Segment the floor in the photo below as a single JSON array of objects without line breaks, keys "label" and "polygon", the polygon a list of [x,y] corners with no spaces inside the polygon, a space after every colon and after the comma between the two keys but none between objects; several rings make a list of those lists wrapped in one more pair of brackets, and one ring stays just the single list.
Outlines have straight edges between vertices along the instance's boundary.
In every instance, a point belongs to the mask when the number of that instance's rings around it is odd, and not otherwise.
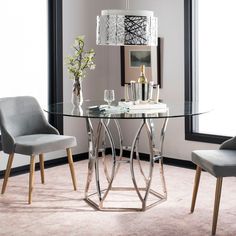
[{"label": "floor", "polygon": [[[78,191],[73,191],[69,171],[69,167],[66,165],[46,169],[46,182],[43,186],[40,182],[40,172],[37,171],[35,177],[35,186],[33,194],[33,201],[32,205],[27,205],[28,183],[28,174],[12,177],[9,180],[7,191],[3,196],[0,196],[0,236],[21,235],[59,235],[104,235],[173,235],[210,235],[211,231],[212,214],[215,184],[215,178],[204,172],[202,175],[196,207],[194,214],[189,214],[190,203],[195,170],[165,165],[165,172],[168,191],[168,200],[144,212],[103,212],[97,211],[89,206],[83,199],[87,169],[87,161],[81,161],[75,163],[78,179]],[[223,182],[223,188],[217,232],[217,235],[236,235],[236,178],[226,178]],[[108,197],[108,204],[119,206],[119,204],[140,206],[139,201],[136,194],[121,192],[116,192]],[[131,185],[129,169],[128,164],[122,164],[119,171],[115,185]],[[153,182],[153,188],[157,188],[161,189],[158,172],[158,166],[156,166]],[[148,171],[148,162],[143,162],[144,170]],[[142,177],[137,174],[137,179],[141,181]],[[91,191],[95,191],[95,187],[93,184]],[[102,179],[102,185],[106,179]]]}]

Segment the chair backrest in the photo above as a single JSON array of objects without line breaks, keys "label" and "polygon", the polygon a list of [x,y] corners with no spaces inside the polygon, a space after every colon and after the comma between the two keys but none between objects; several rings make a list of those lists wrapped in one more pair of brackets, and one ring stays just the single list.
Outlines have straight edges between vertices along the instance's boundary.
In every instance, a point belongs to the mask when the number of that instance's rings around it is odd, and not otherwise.
[{"label": "chair backrest", "polygon": [[[2,140],[3,151],[10,154],[14,147],[14,138],[18,136],[43,133],[52,133],[51,128],[44,116],[43,112],[40,106],[35,98],[28,96],[21,96],[23,97],[18,97],[0,98],[0,121]],[[55,129],[54,133],[58,133]]]},{"label": "chair backrest", "polygon": [[233,137],[227,140],[220,145],[220,149],[227,149],[236,150],[236,136],[234,137]]}]

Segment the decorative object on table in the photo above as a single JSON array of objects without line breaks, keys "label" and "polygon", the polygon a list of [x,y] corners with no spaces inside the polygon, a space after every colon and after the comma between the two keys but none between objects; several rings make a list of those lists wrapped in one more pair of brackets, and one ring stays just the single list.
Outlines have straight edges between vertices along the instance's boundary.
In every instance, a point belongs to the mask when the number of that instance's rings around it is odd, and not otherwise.
[{"label": "decorative object on table", "polygon": [[136,81],[130,81],[130,91],[129,89],[130,93],[130,97],[129,95],[131,101],[135,101],[140,99],[138,93],[138,87]]},{"label": "decorative object on table", "polygon": [[158,21],[157,17],[154,17],[154,12],[145,10],[129,10],[129,0],[126,0],[126,10],[101,10],[101,16],[97,16],[97,36],[96,40],[98,45],[114,45],[118,46],[125,45],[140,45],[155,46],[157,45],[158,29]]},{"label": "decorative object on table", "polygon": [[78,115],[82,116],[83,114],[83,110],[81,106],[82,105],[76,106],[74,105],[71,112],[71,115]]},{"label": "decorative object on table", "polygon": [[85,51],[84,47],[85,43],[84,40],[84,36],[77,36],[72,46],[74,50],[74,54],[71,56],[67,56],[66,59],[66,63],[68,70],[70,74],[70,78],[74,80],[73,84],[72,95],[72,104],[75,106],[81,106],[83,102],[83,98],[82,83],[83,80],[86,76],[86,72],[89,68],[89,70],[94,70],[96,66],[94,62],[95,56],[94,48],[87,51]]},{"label": "decorative object on table", "polygon": [[148,84],[148,80],[145,74],[145,66],[143,63],[140,67],[140,76],[138,78],[139,91],[141,100],[144,101],[149,99],[149,95],[148,92],[149,94],[148,88],[149,88]]},{"label": "decorative object on table", "polygon": [[162,39],[158,38],[158,44],[159,45],[150,47],[151,46],[122,46],[120,50],[121,60],[121,86],[123,86],[133,80],[137,78],[137,76],[139,73],[140,67],[141,65],[145,65],[146,71],[145,71],[147,78],[153,80],[155,85],[159,85],[161,89],[162,85],[161,80],[161,40]]},{"label": "decorative object on table", "polygon": [[114,90],[104,90],[104,101],[108,103],[108,107],[110,107],[112,102],[115,101],[115,95]]},{"label": "decorative object on table", "polygon": [[129,91],[129,85],[127,84],[125,84],[124,91],[124,99],[126,102],[130,100]]},{"label": "decorative object on table", "polygon": [[168,104],[157,102],[159,103],[151,102],[145,102],[141,101],[131,102],[124,102],[120,101],[118,104],[119,107],[128,108],[126,109],[138,111],[139,110],[166,110],[168,108],[167,105]]},{"label": "decorative object on table", "polygon": [[[125,84],[125,92],[124,90],[125,97],[125,101],[131,101],[136,102],[143,101],[148,102],[148,101],[152,102],[153,101],[158,102],[159,98],[159,85],[155,86],[153,81],[150,81],[146,83],[142,83],[134,81],[130,81],[130,84]],[[154,97],[153,88],[156,87],[156,94]]]},{"label": "decorative object on table", "polygon": [[138,78],[138,83],[140,83],[144,84],[148,83],[148,80],[145,74],[145,66],[143,63],[140,67],[140,76]]},{"label": "decorative object on table", "polygon": [[157,104],[159,102],[159,98],[160,94],[159,85],[157,85],[156,89],[156,93],[155,100]]}]

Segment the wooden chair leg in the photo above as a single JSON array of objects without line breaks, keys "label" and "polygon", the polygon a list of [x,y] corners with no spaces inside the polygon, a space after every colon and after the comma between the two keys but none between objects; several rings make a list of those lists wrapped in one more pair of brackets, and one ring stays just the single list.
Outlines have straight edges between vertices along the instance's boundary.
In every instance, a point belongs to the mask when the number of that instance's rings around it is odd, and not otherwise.
[{"label": "wooden chair leg", "polygon": [[212,231],[212,235],[215,235],[216,231],[218,216],[220,201],[221,195],[222,183],[223,179],[222,177],[218,177],[217,180],[216,184],[215,197],[214,207],[213,218]]},{"label": "wooden chair leg", "polygon": [[32,155],[30,161],[30,167],[29,182],[29,190],[28,199],[28,203],[31,204],[32,202],[32,194],[34,182],[34,178],[35,164],[35,157],[36,156]]},{"label": "wooden chair leg", "polygon": [[13,160],[14,156],[14,153],[13,153],[9,155],[7,166],[5,172],[4,180],[3,182],[1,194],[4,194],[6,189],[7,184],[10,173]]},{"label": "wooden chair leg", "polygon": [[193,192],[192,196],[192,200],[190,212],[193,213],[194,211],[196,201],[198,190],[200,179],[201,174],[201,170],[202,170],[200,166],[197,166],[195,177],[194,184]]},{"label": "wooden chair leg", "polygon": [[76,180],[74,167],[72,153],[70,148],[67,148],[66,151],[67,151],[67,155],[70,169],[72,179],[74,190],[77,190],[77,185]]},{"label": "wooden chair leg", "polygon": [[40,167],[41,179],[41,183],[44,184],[45,183],[44,170],[44,154],[39,154]]}]

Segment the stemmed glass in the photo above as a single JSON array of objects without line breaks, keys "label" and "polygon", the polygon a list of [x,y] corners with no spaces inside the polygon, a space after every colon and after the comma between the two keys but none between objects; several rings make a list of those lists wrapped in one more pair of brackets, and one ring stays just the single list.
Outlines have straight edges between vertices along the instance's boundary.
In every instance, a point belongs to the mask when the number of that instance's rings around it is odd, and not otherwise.
[{"label": "stemmed glass", "polygon": [[114,90],[104,90],[104,101],[108,103],[108,108],[110,108],[112,102],[115,101],[115,95]]}]

